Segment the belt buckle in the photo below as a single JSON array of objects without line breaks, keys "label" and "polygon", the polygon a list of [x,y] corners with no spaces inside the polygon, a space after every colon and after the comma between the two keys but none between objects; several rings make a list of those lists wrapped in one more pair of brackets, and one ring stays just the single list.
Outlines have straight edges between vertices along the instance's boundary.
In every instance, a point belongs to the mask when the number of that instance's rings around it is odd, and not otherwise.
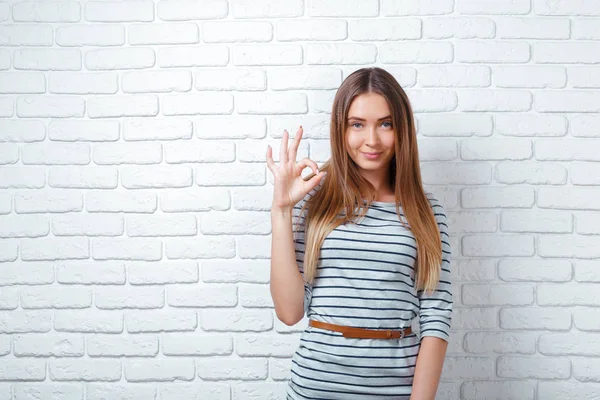
[{"label": "belt buckle", "polygon": [[[390,330],[386,330],[385,333],[387,338],[393,338],[394,331]],[[405,337],[405,331],[403,330],[401,330],[399,339],[401,339]]]}]

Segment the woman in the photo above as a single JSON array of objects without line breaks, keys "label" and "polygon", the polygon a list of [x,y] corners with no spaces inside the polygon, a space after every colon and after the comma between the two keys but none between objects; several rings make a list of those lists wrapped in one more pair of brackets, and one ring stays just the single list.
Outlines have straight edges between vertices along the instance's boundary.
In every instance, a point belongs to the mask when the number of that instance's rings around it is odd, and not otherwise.
[{"label": "woman", "polygon": [[[288,325],[296,324],[306,313],[310,324],[302,334],[300,344],[293,357],[287,399],[434,399],[437,389],[447,348],[452,310],[452,295],[450,279],[450,248],[444,207],[422,186],[413,113],[406,94],[391,74],[381,68],[365,68],[353,72],[340,86],[333,102],[330,133],[331,157],[319,171],[316,163],[308,158],[295,162],[303,131],[301,126],[288,150],[288,131],[283,134],[278,168],[273,162],[271,147],[267,148],[267,164],[275,179],[272,209],[271,293],[278,318]],[[418,319],[419,335],[411,330],[411,320]],[[304,179],[300,173],[308,166],[315,172]]]}]

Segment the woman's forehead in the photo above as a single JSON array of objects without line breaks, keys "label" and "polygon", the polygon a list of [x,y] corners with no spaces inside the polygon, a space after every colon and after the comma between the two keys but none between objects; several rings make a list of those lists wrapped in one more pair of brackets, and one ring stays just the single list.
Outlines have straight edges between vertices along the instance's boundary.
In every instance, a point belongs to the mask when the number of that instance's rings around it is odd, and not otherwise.
[{"label": "woman's forehead", "polygon": [[389,116],[390,114],[390,110],[386,99],[382,95],[374,93],[366,93],[355,97],[349,107],[348,118],[366,119],[379,120]]}]

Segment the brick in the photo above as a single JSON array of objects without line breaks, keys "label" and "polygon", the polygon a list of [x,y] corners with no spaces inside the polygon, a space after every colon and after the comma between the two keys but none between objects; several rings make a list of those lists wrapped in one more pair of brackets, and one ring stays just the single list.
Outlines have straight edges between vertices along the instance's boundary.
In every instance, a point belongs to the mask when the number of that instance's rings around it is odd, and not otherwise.
[{"label": "brick", "polygon": [[154,118],[150,120],[143,118],[132,118],[124,121],[122,125],[123,133],[123,139],[126,141],[140,141],[190,139],[193,133],[193,126],[192,121],[182,118]]},{"label": "brick", "polygon": [[535,43],[533,49],[533,61],[538,64],[542,64],[546,63],[553,64],[571,63],[596,64],[600,62],[600,43],[592,42],[583,42],[546,41]]},{"label": "brick", "polygon": [[249,91],[262,91],[267,89],[267,81],[265,71],[246,69],[241,69],[237,68],[233,70],[219,69],[203,69],[194,73],[194,87],[198,90],[226,90]]},{"label": "brick", "polygon": [[337,68],[323,67],[295,68],[275,69],[269,70],[269,75],[270,89],[275,90],[313,89],[336,89],[342,82],[342,76],[341,71]]},{"label": "brick", "polygon": [[18,311],[0,311],[0,332],[3,333],[32,333],[36,332],[41,333],[46,333],[52,330],[52,314],[46,310],[44,311],[30,311],[20,310]]},{"label": "brick", "polygon": [[220,45],[205,45],[197,47],[186,46],[184,47],[179,46],[175,47],[163,47],[158,50],[158,65],[163,68],[167,67],[208,67],[206,66],[221,67],[226,66],[230,60],[228,47]]},{"label": "brick", "polygon": [[64,1],[66,2],[50,1],[41,3],[32,1],[19,2],[13,5],[13,20],[21,22],[76,22],[80,21],[81,7],[79,3],[74,1]]},{"label": "brick", "polygon": [[461,159],[470,161],[481,160],[523,160],[530,159],[533,155],[533,145],[531,140],[527,139],[491,139],[488,138],[484,139],[463,139],[460,143],[460,151]]},{"label": "brick", "polygon": [[518,353],[519,354],[535,354],[536,350],[536,342],[537,336],[533,333],[511,332],[467,332],[464,338],[465,350],[467,353],[480,354],[485,354],[491,351],[496,354]]},{"label": "brick", "polygon": [[191,23],[183,23],[144,24],[133,24],[128,26],[127,36],[129,45],[152,45],[175,44],[193,44],[199,42],[199,32],[197,24]]},{"label": "brick", "polygon": [[174,332],[195,331],[198,324],[198,319],[195,310],[188,310],[170,309],[168,310],[128,310],[125,314],[125,322],[128,333],[158,332]]},{"label": "brick", "polygon": [[197,142],[187,143],[182,141],[177,143],[169,143],[165,144],[165,161],[170,164],[179,164],[189,162],[233,162],[235,159],[235,143],[222,141],[218,142]]},{"label": "brick", "polygon": [[46,364],[45,360],[31,359],[2,359],[0,362],[0,381],[12,381],[16,380],[23,381],[44,381],[46,377]]},{"label": "brick", "polygon": [[424,184],[474,184],[490,184],[492,180],[491,167],[488,163],[449,163],[446,162],[442,163],[427,163],[421,168]]},{"label": "brick", "polygon": [[124,308],[145,309],[162,308],[165,303],[164,289],[156,286],[140,286],[136,287],[122,286],[104,286],[94,288],[94,305],[99,309],[120,309]]},{"label": "brick", "polygon": [[82,25],[64,26],[60,26],[56,28],[56,32],[55,39],[57,44],[61,46],[120,46],[125,44],[125,27],[121,25],[81,24]]},{"label": "brick", "polygon": [[177,286],[172,286],[168,288],[168,304],[172,307],[191,307],[195,308],[222,307],[235,307],[238,303],[238,291],[236,286],[232,285],[211,285],[193,286],[179,285]]},{"label": "brick", "polygon": [[251,164],[243,165],[233,165],[213,163],[206,163],[196,167],[196,183],[201,186],[263,186],[266,181],[264,166]]},{"label": "brick", "polygon": [[157,400],[157,388],[141,384],[131,385],[124,383],[115,384],[115,383],[91,383],[86,385],[86,400],[106,400],[116,398],[130,400]]},{"label": "brick", "polygon": [[119,137],[119,128],[120,126],[118,121],[104,120],[105,121],[95,120],[51,120],[48,125],[48,136],[52,141],[71,142],[84,142],[89,141],[93,142],[116,141]]},{"label": "brick", "polygon": [[200,225],[201,232],[208,235],[217,234],[267,234],[271,232],[271,226],[270,221],[264,221],[265,212],[239,212],[234,216],[226,215],[208,214],[202,218]]},{"label": "brick", "polygon": [[380,14],[387,17],[392,16],[421,15],[443,15],[452,13],[454,9],[454,0],[406,0],[401,3],[393,0],[381,0],[381,9]]},{"label": "brick", "polygon": [[125,267],[123,263],[117,262],[89,262],[84,261],[80,262],[67,262],[56,264],[56,279],[58,283],[67,284],[125,284]]},{"label": "brick", "polygon": [[491,39],[495,37],[496,29],[494,20],[488,18],[476,17],[432,17],[423,20],[422,25],[423,38],[428,39],[448,39],[452,38],[463,39]]},{"label": "brick", "polygon": [[218,283],[216,282],[229,283],[243,282],[252,283],[268,283],[269,268],[268,262],[261,260],[246,260],[242,261],[228,260],[208,260],[202,264],[202,280],[205,282]]},{"label": "brick", "polygon": [[156,239],[136,238],[98,238],[92,239],[91,248],[92,257],[97,260],[136,260],[155,261],[161,259],[162,255],[162,248],[160,240]]},{"label": "brick", "polygon": [[0,28],[0,45],[5,46],[52,46],[53,38],[52,26],[48,24],[18,24],[13,25],[7,24],[3,24]]},{"label": "brick", "polygon": [[247,42],[270,42],[273,37],[273,27],[271,23],[254,21],[253,22],[239,21],[232,21],[220,22],[207,22],[202,25],[202,37],[204,43],[224,43]]},{"label": "brick", "polygon": [[40,165],[85,165],[90,163],[90,145],[82,143],[32,143],[26,145],[22,148],[21,155],[23,164]]},{"label": "brick", "polygon": [[177,240],[166,240],[166,254],[169,259],[224,258],[232,258],[235,254],[235,243],[232,237],[221,236],[218,240],[208,236],[206,237],[200,237],[200,240],[196,239],[181,238]]},{"label": "brick", "polygon": [[[44,171],[40,168],[32,167],[4,166],[0,172],[0,188],[42,188],[45,184],[45,176]],[[17,211],[21,197],[15,197],[15,210]]]},{"label": "brick", "polygon": [[227,189],[195,187],[193,188],[181,189],[176,192],[169,192],[162,193],[160,198],[161,206],[161,210],[165,212],[181,212],[198,211],[221,210],[226,210],[230,208],[230,195]]},{"label": "brick", "polygon": [[19,94],[37,94],[45,92],[46,80],[42,73],[34,72],[7,72],[0,75],[0,93]]},{"label": "brick", "polygon": [[78,357],[84,355],[84,337],[80,335],[48,334],[33,334],[18,335],[14,336],[14,355],[21,357],[25,356],[40,357]]},{"label": "brick", "polygon": [[49,308],[56,308],[60,309],[67,308],[87,308],[91,306],[92,302],[92,293],[90,288],[74,286],[65,287],[47,286],[37,286],[21,289],[20,294],[21,304],[24,309]]},{"label": "brick", "polygon": [[178,358],[179,359],[147,360],[126,360],[124,367],[124,371],[125,379],[129,382],[152,382],[157,381],[161,382],[170,381],[189,381],[193,380],[196,373],[194,359]]},{"label": "brick", "polygon": [[268,371],[267,359],[236,359],[210,360],[198,358],[196,361],[196,366],[199,377],[206,381],[228,380],[233,379],[237,380],[254,381],[267,379]]},{"label": "brick", "polygon": [[533,95],[528,91],[504,90],[463,89],[460,93],[458,107],[459,111],[476,112],[522,112],[531,110],[533,101]]},{"label": "brick", "polygon": [[154,335],[135,335],[127,336],[105,335],[92,335],[86,337],[86,346],[88,355],[92,357],[130,357],[134,356],[139,357],[153,357],[157,355],[159,347],[158,337]]},{"label": "brick", "polygon": [[170,21],[185,21],[189,20],[218,19],[225,18],[228,14],[229,9],[227,0],[160,0],[157,4],[157,15],[159,19]]},{"label": "brick", "polygon": [[84,10],[85,20],[93,22],[150,22],[154,20],[154,5],[152,1],[146,0],[133,0],[128,2],[110,1],[91,1],[86,3]]},{"label": "brick", "polygon": [[221,93],[216,92],[212,93],[206,93],[201,95],[195,94],[173,94],[162,96],[162,110],[163,114],[168,116],[183,115],[218,114],[231,114],[234,109],[234,103],[233,96],[228,93]]},{"label": "brick", "polygon": [[422,87],[489,87],[491,84],[491,72],[489,67],[481,66],[427,66],[419,69],[418,74],[420,83]]},{"label": "brick", "polygon": [[80,74],[68,72],[54,72],[49,75],[48,90],[50,93],[61,94],[115,94],[118,90],[118,76],[114,73],[82,73]]},{"label": "brick", "polygon": [[243,331],[254,332],[259,332],[271,330],[273,326],[273,316],[272,311],[268,310],[253,311],[221,310],[217,311],[213,310],[204,310],[201,314],[201,326],[204,331],[230,331],[239,332]]},{"label": "brick", "polygon": [[493,234],[480,234],[478,235],[468,235],[463,237],[462,244],[462,254],[469,256],[488,256],[492,257],[515,256],[531,256],[535,253],[534,238],[532,235],[513,235],[505,234],[501,235]]},{"label": "brick", "polygon": [[502,3],[492,2],[480,2],[476,0],[457,0],[456,11],[461,14],[527,14],[530,12],[531,8],[530,0],[513,0],[509,2]]},{"label": "brick", "polygon": [[92,191],[87,193],[85,199],[87,212],[124,212],[153,213],[157,208],[157,199],[156,194],[148,193],[137,193],[125,192],[121,193],[115,192]]},{"label": "brick", "polygon": [[524,400],[535,400],[535,391],[536,385],[532,382],[525,382],[513,380],[511,381],[491,381],[471,382],[467,382],[462,386],[463,390],[463,395],[465,400],[479,400],[482,396],[486,398],[518,398]]},{"label": "brick", "polygon": [[23,118],[33,117],[46,118],[56,118],[83,117],[85,110],[85,100],[77,96],[63,96],[58,95],[54,96],[38,96],[18,97],[16,104],[17,116]]},{"label": "brick", "polygon": [[165,334],[161,336],[162,350],[162,354],[173,356],[222,356],[233,354],[233,338],[228,335],[218,335],[187,333],[174,333],[172,334]]},{"label": "brick", "polygon": [[87,238],[32,238],[28,239],[22,239],[20,247],[21,253],[21,259],[25,261],[50,260],[79,259],[84,259],[89,257],[89,243]]},{"label": "brick", "polygon": [[114,95],[112,96],[97,96],[90,98],[87,102],[87,113],[90,118],[122,117],[149,116],[157,116],[159,109],[158,97],[151,95]]},{"label": "brick", "polygon": [[156,62],[156,57],[153,49],[147,48],[116,48],[114,49],[102,49],[88,50],[84,55],[84,61],[85,65],[88,70],[110,70],[139,69],[150,68],[154,66]]},{"label": "brick", "polygon": [[162,284],[173,283],[197,283],[199,280],[199,269],[196,262],[174,262],[170,263],[160,262],[155,263],[131,263],[128,265],[127,274],[129,284],[134,285]]},{"label": "brick", "polygon": [[[48,186],[55,188],[95,189],[115,189],[118,184],[118,173],[117,169],[111,168],[98,168],[92,167],[83,169],[72,167],[55,167],[49,171],[48,178]],[[101,227],[100,229],[101,233],[103,231]],[[109,227],[109,233],[111,228]]]},{"label": "brick", "polygon": [[303,51],[302,47],[296,44],[241,44],[232,46],[232,61],[235,66],[266,66],[289,65],[300,65],[303,61]]},{"label": "brick", "polygon": [[527,62],[531,59],[530,50],[530,46],[528,43],[515,41],[487,41],[476,40],[472,41],[462,41],[457,43],[456,48],[456,61],[467,63],[523,63]]},{"label": "brick", "polygon": [[93,160],[95,164],[104,165],[141,164],[139,165],[157,164],[162,161],[162,148],[160,143],[152,142],[136,142],[124,143],[107,143],[99,144],[94,147]]},{"label": "brick", "polygon": [[48,49],[36,48],[34,49],[21,49],[15,50],[13,57],[13,65],[15,69],[20,70],[61,71],[78,71],[82,69],[82,57],[80,49],[64,49],[58,48]]},{"label": "brick", "polygon": [[239,93],[236,97],[236,109],[239,114],[304,114],[308,112],[306,95],[302,93]]},{"label": "brick", "polygon": [[594,2],[584,1],[586,0],[581,1],[555,0],[551,2],[543,0],[533,0],[534,12],[539,15],[551,15],[555,16],[559,15],[587,16],[600,16],[600,5]]},{"label": "brick", "polygon": [[[349,38],[355,41],[368,41],[391,40],[421,39],[421,28],[422,24],[420,19],[407,19],[402,19],[402,25],[393,19],[385,20],[365,19],[361,19],[350,21],[349,26]],[[355,11],[361,7],[353,7]]]},{"label": "brick", "polygon": [[274,3],[268,0],[231,0],[231,13],[234,18],[289,18],[302,16],[304,12],[304,0],[294,0],[278,3]]},{"label": "brick", "polygon": [[535,94],[534,103],[535,110],[539,112],[593,112],[595,113],[600,112],[600,106],[598,105],[600,101],[600,91],[563,90],[558,91],[546,91],[542,94],[538,93]]},{"label": "brick", "polygon": [[[310,65],[329,65],[333,64],[337,65],[368,64],[375,62],[377,55],[377,48],[374,44],[354,43],[331,43],[327,44],[309,43],[306,49],[306,63]],[[383,48],[381,48],[380,52],[383,52]],[[387,62],[388,60],[383,60]]]},{"label": "brick", "polygon": [[59,360],[49,360],[49,374],[52,380],[57,381],[118,381],[121,377],[121,360],[98,359],[94,360],[84,359],[59,359]]},{"label": "brick", "polygon": [[[502,356],[498,358],[497,364],[498,376],[508,378],[515,378],[524,379],[528,378],[535,379],[566,379],[570,377],[571,373],[571,361],[566,358],[551,358],[548,363],[541,363],[542,357],[530,357],[506,356]],[[547,361],[547,357],[543,357]]]},{"label": "brick", "polygon": [[565,68],[561,67],[547,66],[500,66],[493,69],[493,75],[497,87],[510,88],[562,88],[566,85],[567,79]]},{"label": "brick", "polygon": [[277,21],[275,27],[275,36],[278,41],[282,42],[306,40],[315,41],[332,41],[343,40],[347,38],[347,22],[339,19],[316,19],[296,20],[290,19],[286,20]]}]

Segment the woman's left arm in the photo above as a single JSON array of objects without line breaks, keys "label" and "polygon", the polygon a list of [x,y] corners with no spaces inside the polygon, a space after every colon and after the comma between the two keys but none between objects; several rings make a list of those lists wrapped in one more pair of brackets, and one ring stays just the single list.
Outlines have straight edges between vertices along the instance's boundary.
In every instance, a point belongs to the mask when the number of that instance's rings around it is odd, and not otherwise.
[{"label": "woman's left arm", "polygon": [[421,342],[419,353],[417,359],[410,400],[434,400],[437,390],[442,371],[445,356],[448,343],[444,340],[436,337],[424,337]]},{"label": "woman's left arm", "polygon": [[453,301],[451,281],[450,259],[451,253],[447,220],[443,206],[436,199],[430,198],[438,228],[440,232],[442,252],[442,262],[439,282],[435,290],[431,292],[418,291],[419,302],[419,318],[421,343],[416,363],[410,400],[434,400],[440,380],[449,339]]}]

